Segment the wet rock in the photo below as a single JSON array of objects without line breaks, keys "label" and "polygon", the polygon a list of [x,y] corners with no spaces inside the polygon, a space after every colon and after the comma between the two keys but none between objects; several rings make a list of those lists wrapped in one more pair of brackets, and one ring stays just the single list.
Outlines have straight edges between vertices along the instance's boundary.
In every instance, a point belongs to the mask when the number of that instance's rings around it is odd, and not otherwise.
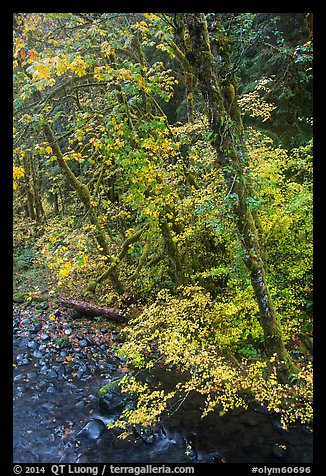
[{"label": "wet rock", "polygon": [[77,376],[77,378],[81,379],[85,377],[86,375],[86,371],[83,369],[79,369]]},{"label": "wet rock", "polygon": [[138,426],[134,427],[134,431],[146,444],[150,444],[154,443],[155,439],[155,435],[152,429],[153,428],[136,425]]},{"label": "wet rock", "polygon": [[35,372],[30,372],[28,373],[27,374],[27,378],[30,380],[32,380],[36,378],[37,377],[37,373]]},{"label": "wet rock", "polygon": [[80,400],[76,405],[76,408],[83,408],[85,407],[85,403],[84,400]]},{"label": "wet rock", "polygon": [[194,441],[193,443],[192,439],[184,438],[185,444],[185,449],[184,453],[186,458],[192,461],[198,460],[197,459],[198,457],[197,452],[194,446]]},{"label": "wet rock", "polygon": [[40,339],[43,341],[46,341],[50,339],[50,336],[48,334],[44,333],[40,335]]},{"label": "wet rock", "polygon": [[43,358],[45,356],[39,351],[34,351],[32,354],[33,356],[39,359]]},{"label": "wet rock", "polygon": [[72,330],[69,328],[68,328],[64,330],[65,335],[71,335],[72,334]]},{"label": "wet rock", "polygon": [[51,411],[55,408],[55,404],[52,402],[46,402],[48,403],[44,403],[42,406],[42,408],[46,410],[47,411]]},{"label": "wet rock", "polygon": [[58,380],[62,380],[64,378],[65,372],[65,367],[61,364],[60,363],[58,370]]},{"label": "wet rock", "polygon": [[100,413],[106,416],[114,415],[114,413],[121,412],[130,398],[127,394],[121,392],[119,385],[119,378],[103,386],[99,393],[98,405],[98,409]]},{"label": "wet rock", "polygon": [[36,390],[42,390],[47,384],[48,383],[44,380],[39,380],[35,386]]},{"label": "wet rock", "polygon": [[106,429],[106,426],[101,419],[94,419],[89,422],[78,432],[77,437],[81,437],[86,438],[93,440],[97,440],[103,434]]},{"label": "wet rock", "polygon": [[26,337],[24,338],[22,338],[17,341],[17,347],[20,348],[26,348],[30,342],[28,338]]},{"label": "wet rock", "polygon": [[58,376],[57,372],[54,371],[56,370],[50,369],[47,372],[47,376],[51,378],[57,378]]},{"label": "wet rock", "polygon": [[274,456],[281,460],[283,460],[286,458],[287,454],[287,449],[286,445],[278,443],[277,443],[273,446],[273,450],[272,451]]},{"label": "wet rock", "polygon": [[27,317],[27,318],[22,319],[22,324],[26,325],[30,324],[31,320],[31,319]]},{"label": "wet rock", "polygon": [[104,328],[100,329],[101,333],[104,334],[108,332],[108,330],[105,326]]},{"label": "wet rock", "polygon": [[52,385],[48,387],[46,391],[48,393],[55,393],[56,391],[55,387]]},{"label": "wet rock", "polygon": [[39,349],[38,348],[38,343],[35,341],[28,341],[27,346],[29,348],[33,350]]},{"label": "wet rock", "polygon": [[42,327],[41,323],[36,323],[30,331],[31,334],[35,334],[39,332],[40,331]]},{"label": "wet rock", "polygon": [[18,374],[14,377],[13,381],[16,382],[22,381],[24,377],[24,374]]},{"label": "wet rock", "polygon": [[47,373],[49,369],[47,364],[45,364],[41,367],[40,372],[42,374],[47,374]]},{"label": "wet rock", "polygon": [[67,375],[72,373],[72,369],[71,365],[67,364],[65,367],[65,374]]},{"label": "wet rock", "polygon": [[25,365],[30,363],[30,360],[26,357],[25,357],[20,361],[20,365]]},{"label": "wet rock", "polygon": [[96,396],[92,394],[88,395],[88,398],[89,402],[94,402],[98,400]]},{"label": "wet rock", "polygon": [[86,340],[82,340],[79,345],[81,346],[79,347],[87,347],[88,345],[87,341]]},{"label": "wet rock", "polygon": [[83,463],[88,463],[88,459],[86,455],[85,460],[81,460],[81,462],[79,459],[81,455],[81,454],[78,455],[72,454],[69,452],[67,453],[66,453],[59,459],[59,463],[80,463],[85,462]]}]

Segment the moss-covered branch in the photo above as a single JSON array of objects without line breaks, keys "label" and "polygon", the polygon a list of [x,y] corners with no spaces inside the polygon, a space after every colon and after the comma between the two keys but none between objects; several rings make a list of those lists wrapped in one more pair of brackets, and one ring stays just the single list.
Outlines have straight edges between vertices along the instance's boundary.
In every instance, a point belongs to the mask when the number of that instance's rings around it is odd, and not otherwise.
[{"label": "moss-covered branch", "polygon": [[172,276],[175,282],[178,286],[186,284],[186,279],[179,252],[177,245],[172,235],[171,230],[164,216],[161,215],[159,219],[159,224],[167,253],[170,261],[171,267]]},{"label": "moss-covered branch", "polygon": [[[117,256],[111,259],[111,263],[107,269],[95,280],[93,280],[88,284],[87,291],[95,293],[97,285],[103,282],[109,277],[112,279],[112,275],[115,271],[120,262],[125,258],[131,245],[137,241],[146,228],[147,228],[148,224],[145,225],[128,237],[125,240],[122,245],[121,250]],[[121,294],[121,290],[119,293]]]}]

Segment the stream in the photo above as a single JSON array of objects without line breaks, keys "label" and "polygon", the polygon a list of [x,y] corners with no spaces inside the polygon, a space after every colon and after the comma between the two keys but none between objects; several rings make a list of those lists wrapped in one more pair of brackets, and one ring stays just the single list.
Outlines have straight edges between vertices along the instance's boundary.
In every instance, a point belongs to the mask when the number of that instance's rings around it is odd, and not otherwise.
[{"label": "stream", "polygon": [[285,430],[281,428],[280,422],[262,407],[252,407],[247,410],[237,409],[222,417],[212,413],[204,419],[200,418],[200,405],[196,397],[187,399],[178,411],[152,431],[147,432],[136,428],[132,435],[124,439],[118,438],[119,430],[107,428],[107,424],[114,421],[126,403],[121,396],[108,393],[99,397],[98,390],[121,375],[121,360],[110,351],[113,341],[119,339],[119,335],[108,328],[108,323],[74,319],[68,312],[59,309],[51,310],[47,304],[40,303],[36,305],[14,305],[13,322],[14,394],[13,409],[13,451],[15,463],[199,463],[283,463],[287,464],[312,463],[313,434],[311,429],[302,426]]}]

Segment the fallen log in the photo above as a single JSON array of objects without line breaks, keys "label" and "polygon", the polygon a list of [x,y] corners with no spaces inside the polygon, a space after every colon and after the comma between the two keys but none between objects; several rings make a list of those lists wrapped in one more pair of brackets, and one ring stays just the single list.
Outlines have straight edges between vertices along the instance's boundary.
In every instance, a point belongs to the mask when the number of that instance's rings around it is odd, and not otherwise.
[{"label": "fallen log", "polygon": [[88,317],[103,317],[117,321],[126,322],[125,316],[116,310],[111,308],[103,307],[92,304],[85,302],[67,299],[59,296],[59,300],[61,304],[68,308],[71,308],[79,314],[84,315]]}]

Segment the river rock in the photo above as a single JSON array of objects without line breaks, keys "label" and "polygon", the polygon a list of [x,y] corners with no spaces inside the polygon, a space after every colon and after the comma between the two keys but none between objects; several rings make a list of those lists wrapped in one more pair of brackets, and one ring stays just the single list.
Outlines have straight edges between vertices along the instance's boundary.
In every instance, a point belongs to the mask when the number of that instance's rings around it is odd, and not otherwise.
[{"label": "river rock", "polygon": [[65,372],[65,367],[61,364],[60,363],[58,370],[58,380],[62,380],[64,378]]},{"label": "river rock", "polygon": [[47,373],[49,369],[47,364],[45,364],[41,367],[40,372],[40,373],[44,374],[48,374]]},{"label": "river rock", "polygon": [[276,443],[273,447],[273,455],[277,457],[278,459],[283,460],[286,458],[287,454],[287,450],[286,445],[282,445],[278,443]]},{"label": "river rock", "polygon": [[96,396],[92,394],[88,395],[88,401],[90,402],[94,402],[98,400]]},{"label": "river rock", "polygon": [[122,412],[128,400],[130,400],[130,396],[125,393],[122,393],[119,386],[119,378],[103,386],[99,393],[98,405],[98,409],[100,413],[106,416],[110,416],[118,412]]},{"label": "river rock", "polygon": [[76,405],[76,408],[84,408],[85,406],[85,402],[84,400],[80,400]]},{"label": "river rock", "polygon": [[18,340],[17,339],[17,343],[18,345],[16,346],[20,348],[24,348],[28,347],[30,342],[28,338],[26,337],[23,338]]},{"label": "river rock", "polygon": [[47,372],[47,376],[51,378],[57,378],[58,376],[57,372],[54,371],[56,370],[50,369]]},{"label": "river rock", "polygon": [[37,374],[36,372],[31,372],[27,373],[27,378],[30,380],[32,380],[36,378]]},{"label": "river rock", "polygon": [[153,443],[155,439],[155,435],[152,429],[153,428],[148,427],[140,426],[142,425],[138,425],[134,427],[134,432],[147,444],[151,444]]},{"label": "river rock", "polygon": [[33,350],[36,350],[38,347],[38,343],[35,341],[28,341],[27,343],[27,347]]},{"label": "river rock", "polygon": [[55,387],[52,385],[48,387],[46,391],[48,393],[55,393],[56,391]]},{"label": "river rock", "polygon": [[40,335],[40,338],[43,342],[49,340],[50,338],[50,336],[48,334],[44,333]]},{"label": "river rock", "polygon": [[42,327],[41,323],[36,323],[30,331],[30,333],[34,334],[38,333],[41,329]]},{"label": "river rock", "polygon": [[77,437],[81,437],[86,438],[93,440],[97,439],[103,434],[106,429],[106,426],[101,419],[94,419],[89,422],[78,432]]},{"label": "river rock", "polygon": [[14,377],[13,381],[16,382],[22,381],[24,377],[24,374],[18,374]]},{"label": "river rock", "polygon": [[29,360],[27,357],[25,357],[20,361],[20,365],[24,365],[29,364],[30,361]]}]

